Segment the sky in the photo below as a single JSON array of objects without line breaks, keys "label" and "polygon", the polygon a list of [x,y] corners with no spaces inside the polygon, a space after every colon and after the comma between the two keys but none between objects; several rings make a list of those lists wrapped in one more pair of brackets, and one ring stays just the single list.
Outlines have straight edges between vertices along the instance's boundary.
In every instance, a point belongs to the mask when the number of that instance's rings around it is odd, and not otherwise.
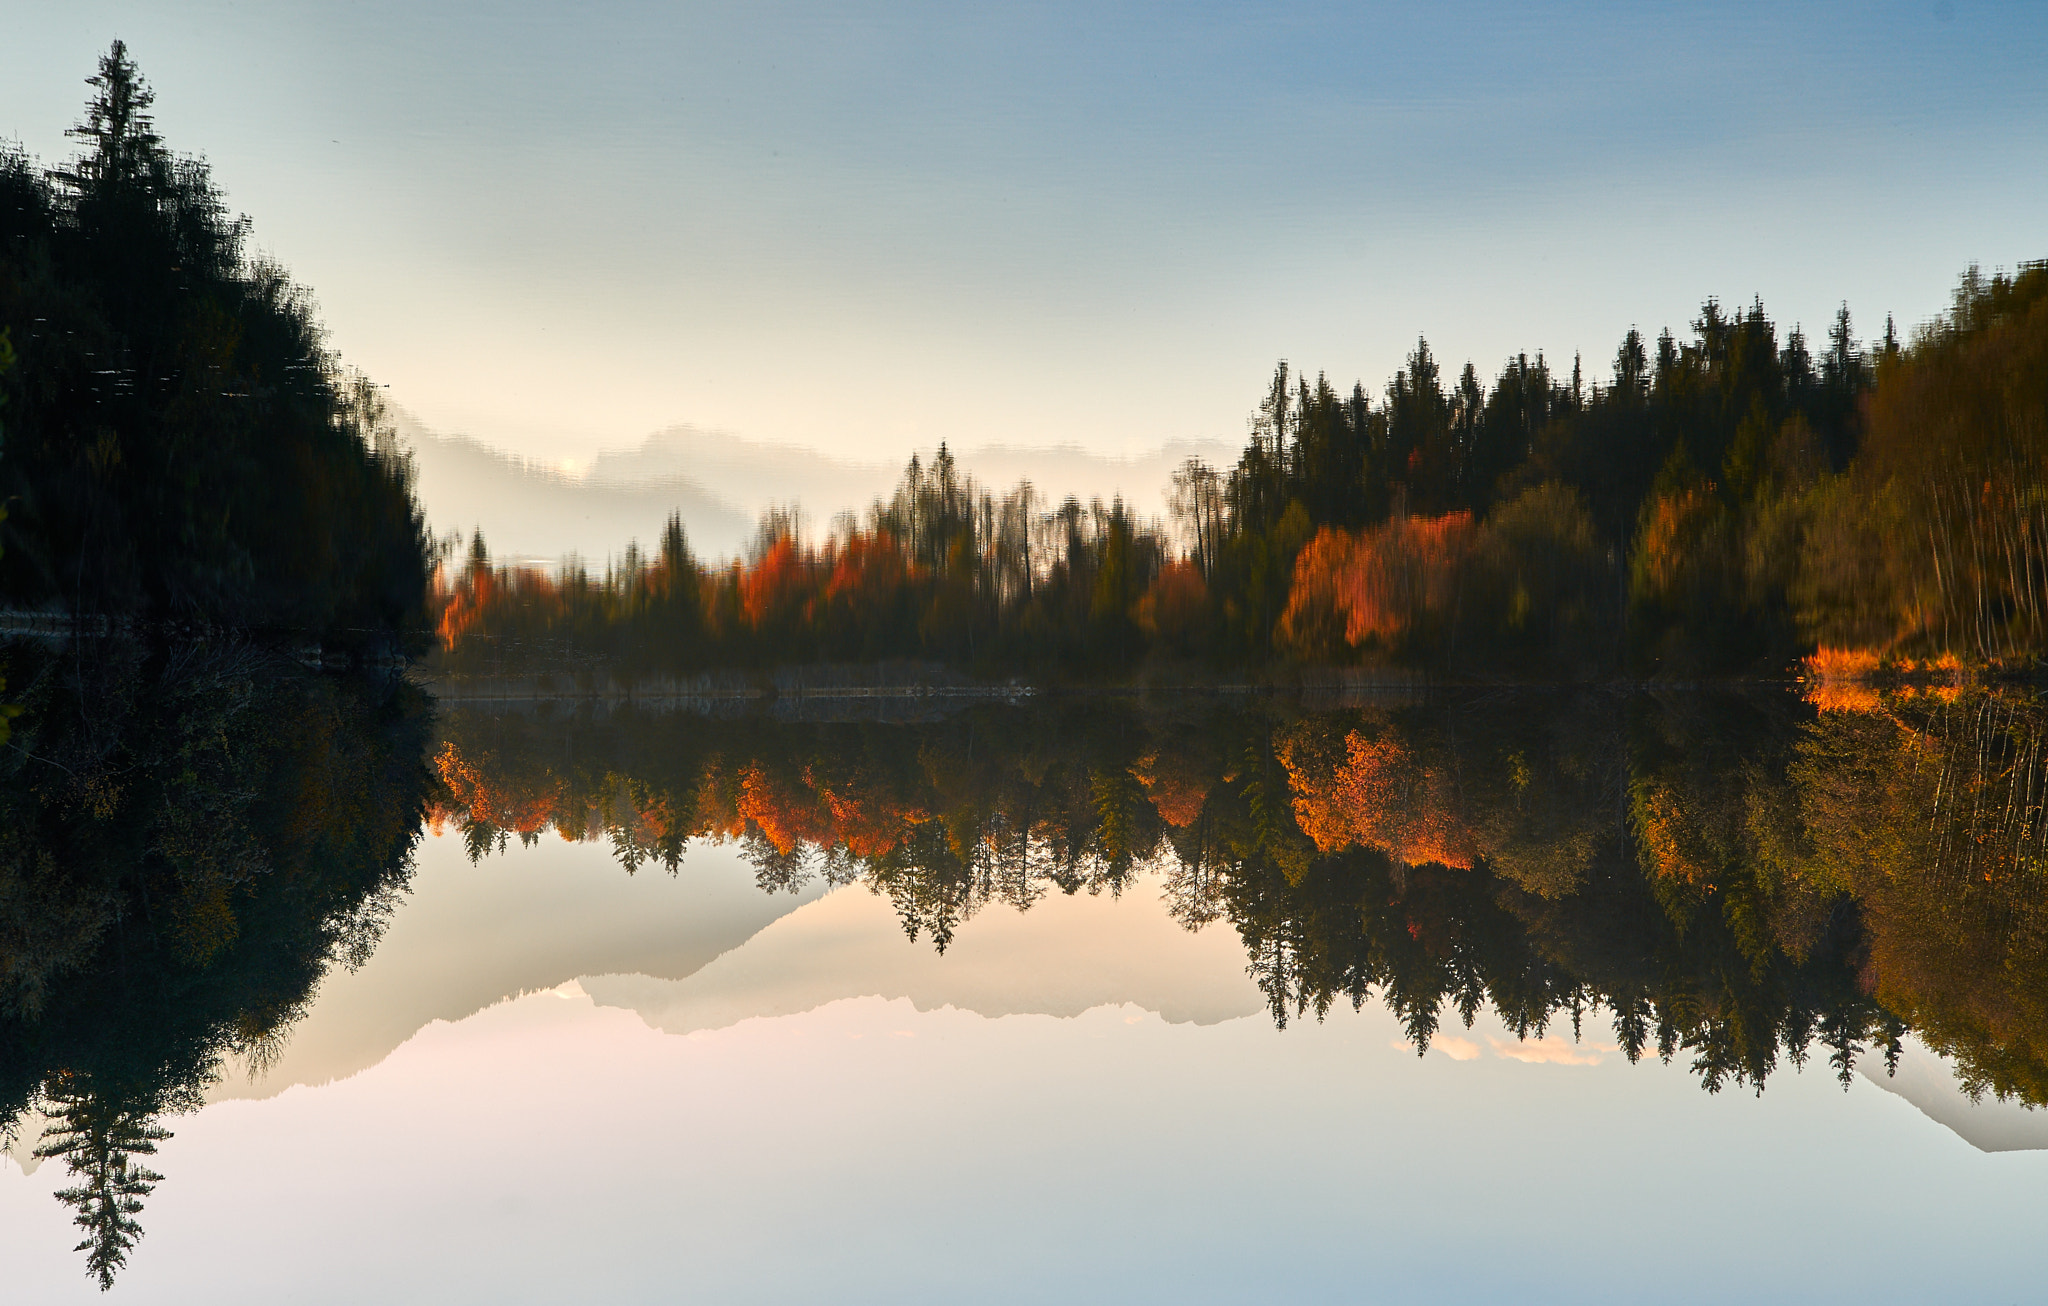
[{"label": "sky", "polygon": [[1817,5],[1511,4],[1014,5],[282,3],[73,3],[11,13],[0,88],[0,132],[51,163],[64,156],[97,54],[120,36],[157,90],[157,125],[172,147],[204,154],[257,244],[315,291],[335,347],[426,424],[547,462],[576,464],[677,423],[895,462],[909,447],[1066,444],[1126,456],[1178,439],[1238,439],[1276,359],[1377,391],[1421,333],[1455,366],[1470,357],[1488,378],[1517,350],[1604,375],[1627,327],[1684,329],[1705,297],[1765,307],[1817,335],[1844,299],[1867,334],[1939,312],[1962,269],[2048,256],[2048,6],[1951,1]]}]

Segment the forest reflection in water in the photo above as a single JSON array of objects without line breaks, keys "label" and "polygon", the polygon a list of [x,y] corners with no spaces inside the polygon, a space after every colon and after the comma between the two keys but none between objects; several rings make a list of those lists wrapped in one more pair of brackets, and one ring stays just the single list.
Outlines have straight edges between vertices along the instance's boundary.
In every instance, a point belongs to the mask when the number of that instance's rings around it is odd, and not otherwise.
[{"label": "forest reflection in water", "polygon": [[155,1142],[230,1065],[260,1069],[281,1045],[327,968],[361,964],[402,895],[423,823],[463,839],[473,857],[555,836],[607,843],[625,875],[677,870],[705,840],[737,844],[770,894],[834,881],[886,899],[914,948],[944,950],[976,912],[1022,912],[1050,894],[1163,892],[1182,927],[1233,931],[1275,1023],[1283,1026],[1345,1004],[1385,1003],[1418,1050],[1491,1007],[1511,1036],[1610,1025],[1620,1051],[1685,1064],[1706,1089],[1762,1087],[1787,1064],[1881,1074],[1911,1033],[1954,1065],[1965,1091],[2040,1105],[2048,1096],[2042,876],[2045,707],[2028,693],[1980,688],[1802,700],[1788,693],[1567,691],[1331,698],[1075,695],[934,711],[915,700],[814,700],[777,713],[664,711],[590,704],[442,705],[401,681],[313,676],[244,652],[61,657],[17,649],[8,672],[22,714],[5,754],[6,852],[0,867],[0,1115],[47,1159],[64,1161],[89,1272],[108,1282],[138,1238]]},{"label": "forest reflection in water", "polygon": [[422,764],[432,714],[427,696],[399,680],[322,677],[243,647],[152,651],[113,640],[84,649],[10,648],[9,693],[19,708],[0,767],[0,1132],[10,1141],[27,1131],[38,1158],[64,1161],[73,1182],[56,1195],[73,1211],[88,1272],[107,1288],[141,1234],[141,1204],[163,1177],[148,1166],[169,1116],[194,1110],[230,1059],[257,1068],[276,1053],[330,965],[361,965],[402,897],[432,776]]},{"label": "forest reflection in water", "polygon": [[631,710],[457,708],[445,713],[435,765],[445,787],[431,820],[460,831],[474,855],[547,834],[608,841],[625,870],[681,866],[692,840],[738,841],[770,893],[811,882],[859,883],[890,900],[908,937],[944,949],[963,920],[982,910],[1024,910],[1047,893],[1121,893],[1156,873],[1184,926],[1234,929],[1277,1024],[1376,999],[1398,1014],[1417,1048],[1489,1005],[1520,1036],[1604,1018],[1625,1054],[1684,1060],[1705,1088],[1761,1087],[1783,1065],[1821,1055],[1845,1084],[1861,1058],[1894,1059],[1908,1030],[1957,1064],[1965,1092],[2043,1104],[2048,1090],[2048,938],[2043,935],[2043,705],[2025,692],[1978,690],[1876,694],[1825,710],[1782,691],[1637,693],[1594,691],[1416,695],[1325,706],[1293,699],[1077,697],[976,707],[916,722],[692,717]]}]

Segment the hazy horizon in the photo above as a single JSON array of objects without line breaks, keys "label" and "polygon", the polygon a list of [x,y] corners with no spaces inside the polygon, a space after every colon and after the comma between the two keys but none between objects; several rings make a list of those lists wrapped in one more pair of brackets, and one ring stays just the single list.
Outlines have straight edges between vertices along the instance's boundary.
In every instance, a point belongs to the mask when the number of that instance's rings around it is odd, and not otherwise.
[{"label": "hazy horizon", "polygon": [[[671,512],[681,516],[694,550],[707,559],[742,555],[764,511],[795,507],[806,535],[822,539],[843,512],[860,518],[876,500],[887,500],[912,456],[929,461],[936,447],[906,449],[893,461],[835,458],[816,445],[756,440],[678,423],[568,465],[530,460],[469,433],[433,431],[406,409],[393,405],[393,424],[414,455],[422,506],[436,538],[482,532],[495,557],[551,563],[572,555],[599,566],[633,543],[651,548]],[[1049,502],[1122,499],[1139,518],[1164,518],[1171,473],[1190,457],[1226,467],[1239,450],[1224,441],[1172,441],[1129,458],[1096,453],[1074,444],[1033,448],[1001,445],[947,446],[962,473],[997,494],[1028,480]]]}]

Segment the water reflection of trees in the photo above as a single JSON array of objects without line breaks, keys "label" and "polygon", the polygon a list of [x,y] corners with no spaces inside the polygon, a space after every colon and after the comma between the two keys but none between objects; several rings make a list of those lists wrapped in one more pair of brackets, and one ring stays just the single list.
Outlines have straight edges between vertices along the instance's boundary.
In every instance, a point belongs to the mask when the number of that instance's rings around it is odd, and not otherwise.
[{"label": "water reflection of trees", "polygon": [[74,1181],[57,1195],[75,1211],[90,1272],[106,1288],[138,1236],[141,1201],[161,1177],[143,1163],[167,1134],[160,1121],[192,1108],[231,1057],[254,1065],[275,1052],[329,964],[363,961],[404,883],[425,802],[426,699],[413,689],[296,674],[248,651],[188,649],[172,656],[114,644],[89,651],[10,650],[6,678],[25,708],[0,756],[0,1129],[10,1137],[43,1121],[36,1155],[65,1162]]},{"label": "water reflection of trees", "polygon": [[1863,982],[1877,1000],[1912,1025],[1931,1046],[1958,1059],[1969,1089],[2048,1101],[2048,893],[2044,891],[2044,800],[2048,800],[2047,713],[2033,698],[1976,692],[1947,697],[1891,695],[1875,713],[1825,713],[1809,731],[1792,772],[1800,806],[1785,864],[1787,872],[1821,893],[1837,893],[1857,904],[1863,928]]},{"label": "water reflection of trees", "polygon": [[1985,692],[1886,696],[1865,712],[1819,711],[1786,695],[1577,693],[1489,695],[1318,710],[1273,700],[1069,698],[1026,707],[990,705],[917,726],[556,711],[454,712],[436,760],[447,790],[434,819],[456,825],[479,856],[513,838],[609,839],[624,866],[679,866],[691,839],[739,842],[771,892],[823,877],[888,896],[910,934],[946,947],[962,921],[992,904],[1022,910],[1047,892],[1123,892],[1153,873],[1189,928],[1225,921],[1239,933],[1274,1020],[1283,1023],[1377,997],[1425,1048],[1448,1015],[1469,1024],[1485,1006],[1526,1037],[1603,1014],[1626,1055],[1686,1059],[1705,1087],[1761,1086],[1782,1064],[1820,1055],[1844,1082],[1862,1057],[1895,1058],[1908,1029],[1956,1059],[1971,1090],[2048,1102],[2048,973],[2041,904],[2045,712],[2030,696]]}]

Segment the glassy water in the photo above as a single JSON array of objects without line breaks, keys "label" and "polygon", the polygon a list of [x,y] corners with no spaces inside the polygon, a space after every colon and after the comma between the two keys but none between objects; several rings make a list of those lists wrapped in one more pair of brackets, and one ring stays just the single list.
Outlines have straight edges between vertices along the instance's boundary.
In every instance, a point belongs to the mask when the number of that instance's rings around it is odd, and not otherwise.
[{"label": "glassy water", "polygon": [[2048,934],[2043,934],[2041,705],[2008,691],[1837,696],[1609,692],[778,700],[765,704],[434,703],[414,688],[294,674],[228,654],[34,667],[8,755],[0,1071],[16,1139],[0,1177],[9,1300],[92,1299],[101,1267],[134,1300],[706,1301],[1095,1300],[2028,1300],[2041,1279],[2037,1218],[2048,1189]]}]

